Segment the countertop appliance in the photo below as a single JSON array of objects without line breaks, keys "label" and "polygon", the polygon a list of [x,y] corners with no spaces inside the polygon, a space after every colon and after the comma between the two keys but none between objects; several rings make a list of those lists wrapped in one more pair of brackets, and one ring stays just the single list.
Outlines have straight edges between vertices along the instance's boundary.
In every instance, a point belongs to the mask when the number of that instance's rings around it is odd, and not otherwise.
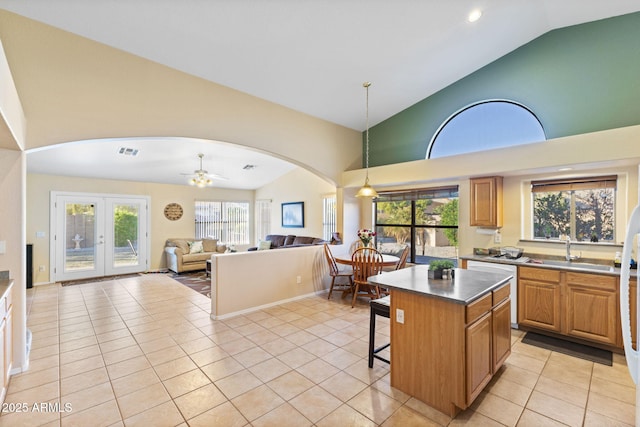
[{"label": "countertop appliance", "polygon": [[[640,421],[640,389],[638,383],[638,375],[640,368],[640,360],[638,351],[632,348],[630,305],[629,288],[631,257],[634,241],[636,245],[636,254],[640,254],[640,238],[636,238],[640,231],[640,204],[632,212],[627,228],[622,254],[620,280],[620,306],[622,331],[626,360],[632,378],[636,386],[636,426]],[[636,313],[636,343],[640,330],[640,313]],[[640,287],[636,287],[636,301],[640,301],[639,296]]]},{"label": "countertop appliance", "polygon": [[511,315],[511,326],[516,329],[518,328],[517,319],[517,266],[515,265],[493,263],[491,262],[486,262],[471,260],[467,260],[467,269],[470,270],[482,271],[495,273],[497,272],[502,273],[506,272],[514,277],[510,281]]}]

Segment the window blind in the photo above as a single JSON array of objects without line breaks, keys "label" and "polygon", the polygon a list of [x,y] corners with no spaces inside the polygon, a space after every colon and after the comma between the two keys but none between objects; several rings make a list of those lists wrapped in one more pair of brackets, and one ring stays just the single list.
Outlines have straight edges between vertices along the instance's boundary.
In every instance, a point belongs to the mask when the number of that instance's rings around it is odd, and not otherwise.
[{"label": "window blind", "polygon": [[442,187],[423,189],[417,189],[382,192],[378,192],[379,196],[376,200],[376,202],[409,201],[414,200],[429,199],[452,198],[458,198],[458,186],[448,186],[446,187]]},{"label": "window blind", "polygon": [[222,243],[229,244],[249,244],[249,202],[243,202],[201,201],[195,201],[195,238],[202,238],[209,237],[217,239]]},{"label": "window blind", "polygon": [[264,240],[267,235],[270,234],[271,226],[271,212],[272,200],[268,199],[262,200],[256,200],[255,211],[256,222],[255,229],[255,234],[257,242]]},{"label": "window blind", "polygon": [[323,197],[323,239],[326,241],[331,241],[333,233],[336,231],[336,197],[337,196],[333,195]]},{"label": "window blind", "polygon": [[608,175],[610,176],[588,177],[567,179],[545,180],[531,181],[532,193],[547,192],[571,191],[584,190],[588,190],[608,188],[617,188],[617,175]]}]

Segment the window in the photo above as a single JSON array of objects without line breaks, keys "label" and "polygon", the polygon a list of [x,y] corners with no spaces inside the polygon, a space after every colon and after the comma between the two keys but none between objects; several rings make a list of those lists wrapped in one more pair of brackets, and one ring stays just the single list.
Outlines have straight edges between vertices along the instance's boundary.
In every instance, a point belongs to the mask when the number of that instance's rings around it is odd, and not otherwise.
[{"label": "window", "polygon": [[271,208],[272,202],[269,198],[269,200],[256,200],[255,211],[256,224],[255,225],[255,233],[257,242],[264,240],[267,235],[271,233]]},{"label": "window", "polygon": [[229,244],[249,244],[249,202],[195,201],[195,237],[200,238],[211,237],[217,239],[222,243]]},{"label": "window", "polygon": [[617,176],[603,176],[560,180],[532,181],[533,239],[562,239],[567,236],[576,241],[613,241],[615,237],[615,197],[617,182]]},{"label": "window", "polygon": [[430,159],[435,158],[517,145],[546,140],[544,130],[540,122],[533,112],[524,106],[513,101],[501,100],[487,100],[466,107],[455,113],[443,123],[435,134],[428,147],[426,157]]},{"label": "window", "polygon": [[330,242],[333,234],[336,230],[336,197],[334,193],[334,195],[323,196],[323,240]]},{"label": "window", "polygon": [[427,264],[432,260],[446,258],[456,262],[458,242],[458,187],[438,188],[384,193],[380,193],[375,202],[376,246],[382,253],[399,254],[405,245],[409,245],[411,248],[410,263]]}]

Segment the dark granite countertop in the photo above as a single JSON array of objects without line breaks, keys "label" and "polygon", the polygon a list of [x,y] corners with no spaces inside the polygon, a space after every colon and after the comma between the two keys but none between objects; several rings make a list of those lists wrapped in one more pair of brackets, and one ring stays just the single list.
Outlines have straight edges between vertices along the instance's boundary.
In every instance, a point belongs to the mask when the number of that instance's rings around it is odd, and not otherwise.
[{"label": "dark granite countertop", "polygon": [[428,278],[428,266],[420,265],[412,267],[390,272],[386,272],[369,278],[369,282],[385,287],[414,293],[430,297],[438,298],[461,304],[468,304],[510,280],[512,276],[505,273],[491,273],[479,271],[472,271],[461,269],[455,269],[453,280],[436,280]]},{"label": "dark granite countertop", "polygon": [[[591,259],[580,259],[573,261],[567,261],[559,257],[554,257],[537,254],[525,254],[526,258],[529,262],[523,262],[523,259],[508,259],[503,257],[497,258],[493,256],[479,255],[471,255],[459,256],[460,259],[511,265],[531,267],[536,267],[560,270],[610,275],[619,277],[621,269],[613,266],[611,262],[605,260]],[[637,277],[637,270],[634,269],[630,270],[630,277]]]}]

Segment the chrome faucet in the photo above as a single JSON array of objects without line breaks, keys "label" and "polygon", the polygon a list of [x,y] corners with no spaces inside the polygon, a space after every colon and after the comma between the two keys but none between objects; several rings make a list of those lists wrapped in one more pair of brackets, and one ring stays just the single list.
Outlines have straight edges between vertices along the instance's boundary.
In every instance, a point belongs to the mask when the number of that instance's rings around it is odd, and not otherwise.
[{"label": "chrome faucet", "polygon": [[567,236],[566,241],[566,261],[571,262],[569,261],[575,260],[579,258],[579,256],[572,256],[571,253],[571,241],[570,236]]}]

